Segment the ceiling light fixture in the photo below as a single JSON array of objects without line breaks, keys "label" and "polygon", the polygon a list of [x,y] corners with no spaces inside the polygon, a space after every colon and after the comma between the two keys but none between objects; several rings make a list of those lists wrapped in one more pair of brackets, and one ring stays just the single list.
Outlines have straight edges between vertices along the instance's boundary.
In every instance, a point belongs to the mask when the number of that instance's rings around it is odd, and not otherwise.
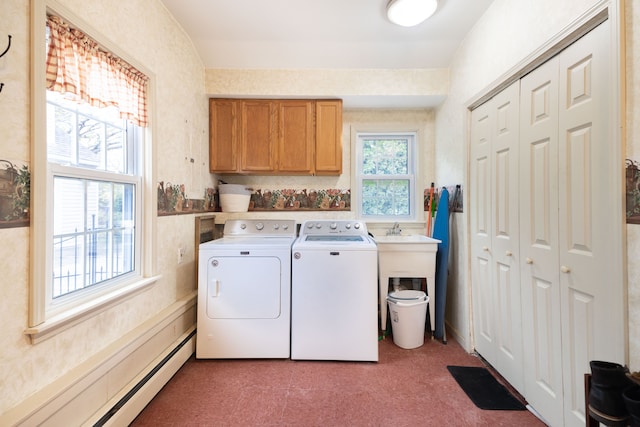
[{"label": "ceiling light fixture", "polygon": [[390,0],[387,6],[387,15],[390,21],[401,26],[409,27],[417,25],[429,18],[436,11],[437,5],[437,0]]}]

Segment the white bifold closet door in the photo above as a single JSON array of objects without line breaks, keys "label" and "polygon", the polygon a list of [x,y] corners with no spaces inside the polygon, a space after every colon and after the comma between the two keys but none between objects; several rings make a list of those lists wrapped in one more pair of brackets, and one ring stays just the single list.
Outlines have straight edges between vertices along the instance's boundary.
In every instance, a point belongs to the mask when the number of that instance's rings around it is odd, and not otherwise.
[{"label": "white bifold closet door", "polygon": [[611,117],[609,113],[612,101],[610,80],[609,21],[605,22],[521,80],[520,163],[520,241],[524,361],[524,397],[553,426],[577,426],[585,424],[584,374],[590,371],[589,360],[599,359],[624,363],[625,347],[623,276],[620,261],[614,258],[622,244],[621,196],[613,178],[622,171],[622,160],[616,156],[610,140]]},{"label": "white bifold closet door", "polygon": [[523,391],[522,329],[520,308],[519,237],[518,209],[519,125],[519,81],[518,81],[472,112],[470,155],[470,193],[472,209],[471,224],[472,241],[471,250],[473,285],[473,316],[476,350],[518,390]]}]

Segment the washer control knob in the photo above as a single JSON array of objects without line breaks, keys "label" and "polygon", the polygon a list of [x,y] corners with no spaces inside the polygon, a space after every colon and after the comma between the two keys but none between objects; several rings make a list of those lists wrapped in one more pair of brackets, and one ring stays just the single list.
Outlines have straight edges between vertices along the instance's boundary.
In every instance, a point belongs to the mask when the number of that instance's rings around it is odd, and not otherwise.
[{"label": "washer control knob", "polygon": [[351,228],[351,224],[350,223],[346,223],[345,226],[346,229],[350,229]]},{"label": "washer control knob", "polygon": [[299,259],[301,258],[301,254],[299,252],[295,252],[293,255],[294,259]]},{"label": "washer control knob", "polygon": [[307,222],[307,227],[308,229],[312,229],[314,225],[312,224],[314,223],[309,222],[308,224]]},{"label": "washer control knob", "polygon": [[289,226],[287,224],[283,224],[282,228],[285,230],[288,230]]},{"label": "washer control knob", "polygon": [[246,229],[246,224],[244,223],[243,222],[240,226],[240,227],[242,230]]},{"label": "washer control knob", "polygon": [[257,230],[262,230],[264,228],[264,224],[261,222],[257,222],[255,226]]},{"label": "washer control knob", "polygon": [[322,228],[322,224],[320,223],[316,223],[315,227],[317,228],[315,229],[320,229]]},{"label": "washer control knob", "polygon": [[276,230],[280,229],[279,228],[279,223],[278,225],[277,223],[273,225],[273,229]]},{"label": "washer control knob", "polygon": [[355,223],[354,226],[355,229],[360,229],[360,223]]},{"label": "washer control knob", "polygon": [[337,224],[336,222],[332,222],[330,225],[330,228],[333,230],[337,229]]}]

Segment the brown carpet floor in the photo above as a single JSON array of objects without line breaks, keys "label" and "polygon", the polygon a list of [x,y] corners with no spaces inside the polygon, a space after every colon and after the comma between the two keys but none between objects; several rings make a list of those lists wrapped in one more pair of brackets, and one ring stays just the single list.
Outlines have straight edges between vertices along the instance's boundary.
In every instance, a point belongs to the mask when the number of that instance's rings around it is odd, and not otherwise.
[{"label": "brown carpet floor", "polygon": [[269,360],[197,360],[192,356],[131,425],[138,427],[151,426],[376,426],[545,426],[530,411],[492,411],[477,409],[446,369],[446,365],[483,366],[481,359],[467,353],[452,339],[446,344],[428,339],[421,348],[409,350],[401,349],[393,344],[392,337],[379,342],[379,362],[348,362]]}]

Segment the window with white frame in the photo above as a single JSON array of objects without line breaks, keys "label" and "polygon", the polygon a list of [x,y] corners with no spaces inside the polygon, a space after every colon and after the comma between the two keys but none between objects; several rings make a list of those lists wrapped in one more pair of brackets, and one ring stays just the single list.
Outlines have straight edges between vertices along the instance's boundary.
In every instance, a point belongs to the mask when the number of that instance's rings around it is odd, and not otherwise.
[{"label": "window with white frame", "polygon": [[356,174],[357,198],[360,215],[363,219],[388,221],[407,220],[415,219],[416,212],[415,189],[416,157],[416,134],[412,132],[392,133],[356,133]]},{"label": "window with white frame", "polygon": [[136,229],[139,222],[139,204],[137,196],[140,185],[139,150],[140,129],[120,117],[115,108],[101,108],[66,100],[59,92],[47,91],[47,155],[53,188],[53,208],[52,250],[53,266],[50,296],[53,305],[56,300],[94,286],[99,286],[126,276],[136,271]]},{"label": "window with white frame", "polygon": [[30,326],[27,330],[34,342],[65,326],[63,319],[76,319],[95,312],[102,306],[132,293],[157,280],[150,273],[149,256],[143,252],[153,247],[152,227],[144,224],[145,210],[151,207],[152,198],[146,172],[149,166],[146,139],[148,122],[147,103],[148,77],[118,55],[117,49],[95,32],[88,33],[70,23],[79,19],[65,9],[65,18],[51,12],[51,1],[35,5],[33,17],[35,23],[47,21],[33,42],[34,57],[42,59],[34,64],[34,146],[32,190],[32,266]]}]

